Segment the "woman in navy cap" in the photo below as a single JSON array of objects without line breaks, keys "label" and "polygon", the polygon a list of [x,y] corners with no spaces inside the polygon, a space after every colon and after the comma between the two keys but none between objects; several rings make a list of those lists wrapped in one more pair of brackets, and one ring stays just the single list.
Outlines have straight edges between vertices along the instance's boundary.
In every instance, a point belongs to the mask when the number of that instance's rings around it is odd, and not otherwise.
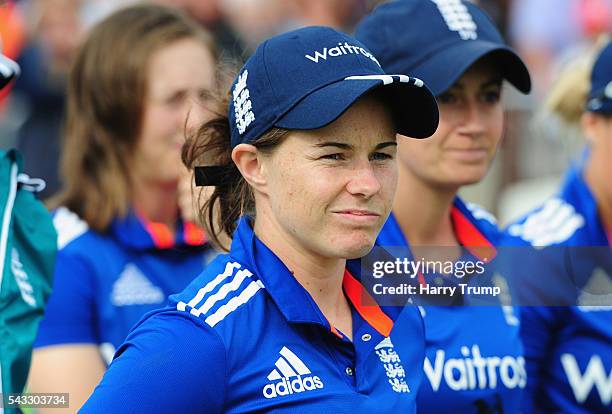
[{"label": "woman in navy cap", "polygon": [[[556,287],[555,292],[578,292],[572,303],[578,306],[538,307],[525,307],[521,309],[522,333],[529,377],[523,413],[612,413],[612,407],[612,254],[610,250],[612,243],[612,144],[612,43],[608,43],[599,54],[592,68],[590,86],[584,89],[588,96],[576,96],[581,89],[580,68],[566,71],[553,88],[549,102],[552,112],[571,124],[580,125],[583,135],[587,138],[588,148],[580,159],[571,166],[558,193],[539,207],[508,227],[504,244],[520,246],[534,246],[538,252],[546,252],[546,261],[539,260],[541,255],[531,255],[537,262],[528,268],[538,269],[536,283],[542,283],[542,269],[544,263],[553,270],[547,285]],[[558,304],[558,299],[554,297],[547,300],[548,304]],[[532,271],[523,280],[533,279]],[[563,286],[563,280],[573,281],[567,286]],[[588,72],[584,77],[584,84],[588,84]],[[570,77],[573,83],[564,85]]]},{"label": "woman in navy cap", "polygon": [[[171,297],[169,307],[148,315],[128,336],[99,386],[82,409],[81,413],[138,412],[242,413],[249,412],[308,413],[334,412],[371,413],[414,412],[424,350],[422,324],[416,307],[401,313],[399,309],[380,307],[368,300],[357,273],[348,270],[347,259],[359,258],[368,252],[391,209],[396,181],[396,132],[418,138],[430,136],[437,126],[438,113],[434,98],[418,79],[385,75],[374,56],[355,39],[326,27],[308,27],[271,38],[259,46],[232,84],[227,112],[204,125],[182,153],[188,167],[206,165],[195,172],[199,184],[217,186],[202,212],[213,238],[223,231],[234,236],[229,254],[218,257],[184,292]],[[413,116],[399,116],[404,108],[413,108]]]},{"label": "woman in navy cap", "polygon": [[[499,232],[491,215],[480,208],[462,201],[456,194],[461,187],[479,182],[485,175],[492,161],[503,133],[502,81],[507,80],[525,94],[530,91],[530,76],[523,62],[506,44],[489,18],[482,10],[468,1],[452,0],[406,0],[387,3],[377,8],[358,26],[356,37],[370,48],[386,71],[411,74],[424,80],[436,96],[440,110],[440,125],[435,134],[427,141],[398,140],[399,182],[392,213],[376,243],[382,246],[405,246],[394,253],[452,265],[441,271],[434,265],[418,276],[424,289],[418,292],[435,299],[439,303],[464,305],[455,307],[428,306],[422,307],[426,337],[425,379],[419,392],[418,411],[422,413],[518,413],[522,391],[526,384],[526,374],[517,316],[513,308],[500,306],[499,297],[485,293],[467,294],[461,284],[492,284],[487,264],[495,257]],[[470,306],[481,300],[492,302],[490,307]],[[425,245],[444,247],[419,253]],[[432,288],[444,287],[443,295],[437,295]],[[465,269],[465,263],[471,263],[471,277]],[[404,113],[409,116],[411,108],[405,108]]]}]

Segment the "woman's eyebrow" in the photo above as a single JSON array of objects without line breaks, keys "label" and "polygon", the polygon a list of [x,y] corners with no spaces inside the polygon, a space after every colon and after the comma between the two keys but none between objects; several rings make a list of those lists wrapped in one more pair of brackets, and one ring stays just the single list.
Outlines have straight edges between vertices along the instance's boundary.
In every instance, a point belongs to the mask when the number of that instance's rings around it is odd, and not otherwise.
[{"label": "woman's eyebrow", "polygon": [[386,148],[392,146],[396,146],[398,145],[396,141],[386,141],[388,142],[383,142],[376,145],[375,149],[378,150]]},{"label": "woman's eyebrow", "polygon": [[[502,84],[504,78],[496,76],[486,81],[480,85],[480,88],[485,88],[491,86],[497,86]],[[465,85],[460,81],[456,81],[448,90],[449,91],[453,89],[457,89],[461,90],[465,89]]]},{"label": "woman's eyebrow", "polygon": [[481,88],[486,88],[490,86],[501,86],[502,82],[503,82],[503,78],[499,77],[496,77],[486,82],[481,85]]},{"label": "woman's eyebrow", "polygon": [[329,146],[334,147],[345,150],[349,150],[353,148],[353,146],[349,144],[339,142],[327,141],[326,142],[316,143],[314,146],[318,148],[328,147]]},{"label": "woman's eyebrow", "polygon": [[[325,142],[314,144],[315,148],[333,147],[338,148],[344,150],[350,150],[354,148],[353,145],[348,144],[339,142],[327,141],[329,142]],[[386,141],[376,145],[375,150],[382,149],[391,146],[397,146],[397,142],[393,141]]]}]

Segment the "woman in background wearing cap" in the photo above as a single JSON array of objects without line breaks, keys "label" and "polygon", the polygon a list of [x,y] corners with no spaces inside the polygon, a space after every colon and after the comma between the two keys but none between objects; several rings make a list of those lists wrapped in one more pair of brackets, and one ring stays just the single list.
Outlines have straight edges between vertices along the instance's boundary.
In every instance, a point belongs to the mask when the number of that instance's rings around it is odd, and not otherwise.
[{"label": "woman in background wearing cap", "polygon": [[[435,100],[422,83],[406,76],[385,76],[376,59],[356,40],[327,27],[309,27],[280,35],[263,42],[241,70],[230,91],[231,100],[227,113],[205,124],[183,152],[187,166],[207,163],[199,183],[216,187],[200,216],[208,218],[209,234],[234,233],[230,253],[219,257],[183,292],[171,297],[169,307],[149,315],[132,331],[82,412],[230,413],[259,412],[294,413],[406,413],[415,412],[415,398],[422,374],[419,368],[424,354],[422,322],[415,306],[402,314],[398,308],[383,308],[369,301],[358,277],[347,261],[368,253],[391,209],[397,177],[395,157],[396,133],[422,138],[434,133],[438,116]],[[400,115],[399,109],[412,108],[413,116]]]},{"label": "woman in background wearing cap", "polygon": [[[70,407],[65,412],[73,412],[85,401],[101,378],[113,354],[130,330],[146,312],[163,306],[168,295],[183,290],[200,272],[206,256],[203,231],[191,223],[182,220],[179,205],[179,184],[182,176],[188,175],[180,160],[188,113],[190,124],[200,123],[213,115],[205,106],[215,87],[215,52],[209,34],[177,10],[152,5],[139,5],[115,12],[94,27],[76,58],[69,81],[66,133],[62,165],[66,188],[56,201],[58,207],[54,214],[59,246],[52,293],[37,338],[29,380],[30,391],[70,393]],[[56,413],[61,410],[54,408],[48,411]]]},{"label": "woman in background wearing cap", "polygon": [[[564,183],[558,194],[518,221],[508,227],[504,244],[522,246],[548,247],[547,265],[551,259],[557,273],[552,276],[564,277],[568,270],[572,273],[570,291],[574,292],[578,286],[577,306],[551,307],[525,307],[521,309],[521,333],[524,341],[528,372],[528,383],[523,413],[612,413],[612,291],[610,283],[612,272],[612,180],[612,43],[608,43],[600,53],[593,67],[583,72],[580,66],[565,71],[552,89],[548,103],[549,110],[570,125],[579,126],[588,141],[587,151],[567,172]],[[548,283],[558,290],[563,278]],[[530,267],[542,269],[542,260]],[[590,92],[588,86],[589,70],[591,75]]]},{"label": "woman in background wearing cap", "polygon": [[[392,212],[377,241],[379,246],[406,246],[409,257],[424,246],[438,246],[436,256],[426,258],[450,263],[468,262],[484,264],[496,255],[495,247],[500,234],[490,214],[461,200],[456,194],[462,186],[476,183],[484,177],[495,154],[503,132],[502,82],[505,78],[525,94],[530,91],[530,76],[522,61],[505,43],[491,21],[482,10],[469,2],[456,0],[440,1],[407,0],[388,3],[377,8],[358,26],[356,37],[371,49],[385,70],[392,73],[409,73],[423,80],[437,97],[440,110],[440,125],[435,134],[426,141],[398,140],[398,158],[399,172],[398,189]],[[519,335],[518,319],[512,308],[497,306],[481,307],[469,305],[474,298],[457,294],[451,300],[464,305],[452,307],[431,306],[422,308],[425,324],[426,341],[425,376],[417,401],[419,413],[515,413],[519,410],[521,394],[526,382],[523,351]],[[422,275],[422,284],[453,287],[466,281],[458,273]],[[476,282],[490,275],[474,274],[471,280]],[[410,117],[410,108],[405,108],[404,114]]]}]

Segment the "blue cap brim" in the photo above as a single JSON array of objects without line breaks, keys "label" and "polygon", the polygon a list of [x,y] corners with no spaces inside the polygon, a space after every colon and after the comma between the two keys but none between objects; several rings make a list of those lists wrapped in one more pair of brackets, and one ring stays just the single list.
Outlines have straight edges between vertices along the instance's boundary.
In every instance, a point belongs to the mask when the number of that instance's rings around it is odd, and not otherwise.
[{"label": "blue cap brim", "polygon": [[590,112],[601,114],[608,115],[612,114],[612,100],[603,98],[605,99],[592,99],[587,102],[586,109],[589,113]]},{"label": "blue cap brim", "polygon": [[398,76],[386,76],[393,79],[392,83],[385,84],[381,79],[375,79],[343,80],[330,84],[311,93],[301,100],[275,122],[276,127],[288,129],[316,129],[326,126],[338,118],[356,101],[371,90],[380,88],[382,92],[382,99],[386,102],[392,113],[392,117],[398,133],[413,138],[426,138],[432,135],[437,129],[439,118],[438,108],[435,98],[431,92],[420,80],[413,78],[408,82],[400,82]]},{"label": "blue cap brim", "polygon": [[460,46],[454,45],[448,48],[437,51],[433,54],[420,65],[410,69],[410,75],[423,78],[433,93],[437,96],[446,91],[477,61],[485,57],[490,57],[497,65],[503,78],[507,80],[520,91],[526,94],[531,91],[531,79],[527,68],[519,56],[509,47],[501,46],[497,43],[479,40],[464,41]]},{"label": "blue cap brim", "polygon": [[589,95],[586,105],[586,110],[590,112],[598,113],[606,115],[612,114],[612,79],[607,84],[607,85],[599,90],[592,90]]}]

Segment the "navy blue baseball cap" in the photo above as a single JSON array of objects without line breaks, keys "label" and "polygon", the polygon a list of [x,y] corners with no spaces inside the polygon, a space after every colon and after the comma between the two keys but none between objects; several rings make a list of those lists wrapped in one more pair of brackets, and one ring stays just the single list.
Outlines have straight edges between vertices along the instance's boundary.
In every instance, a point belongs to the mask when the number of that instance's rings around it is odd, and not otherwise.
[{"label": "navy blue baseball cap", "polygon": [[458,0],[397,0],[379,6],[358,25],[355,37],[369,47],[380,62],[384,70],[393,73],[407,73],[424,80],[433,93],[437,96],[448,90],[464,73],[473,63],[486,56],[490,56],[497,65],[503,77],[523,93],[528,93],[531,89],[531,82],[528,70],[523,62],[518,56],[505,42],[492,21],[480,8],[468,1]]},{"label": "navy blue baseball cap", "polygon": [[599,54],[592,69],[591,78],[591,87],[588,98],[586,107],[587,111],[608,114],[612,114],[612,42],[609,42],[602,50]]},{"label": "navy blue baseball cap", "polygon": [[398,133],[416,138],[430,137],[437,128],[439,115],[435,98],[421,80],[404,75],[389,75],[384,72],[378,61],[364,45],[347,35],[328,27],[316,26],[303,28],[276,36],[263,42],[245,64],[232,85],[229,112],[231,135],[231,146],[252,142],[273,127],[295,130],[316,129],[327,125],[337,119],[358,99],[373,89],[380,88],[382,98],[389,108]]},{"label": "navy blue baseball cap", "polygon": [[7,85],[20,74],[20,69],[18,64],[1,53],[0,54],[0,89],[4,88]]}]

